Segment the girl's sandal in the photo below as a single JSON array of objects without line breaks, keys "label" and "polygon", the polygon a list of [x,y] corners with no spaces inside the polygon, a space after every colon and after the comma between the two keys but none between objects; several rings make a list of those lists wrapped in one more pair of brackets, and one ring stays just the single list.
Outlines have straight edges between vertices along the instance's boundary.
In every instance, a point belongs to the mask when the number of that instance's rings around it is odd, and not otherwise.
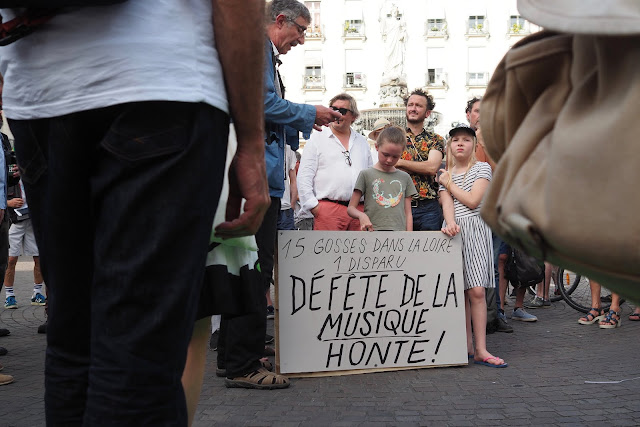
[{"label": "girl's sandal", "polygon": [[629,315],[629,320],[632,321],[640,321],[640,313],[635,313],[635,312]]},{"label": "girl's sandal", "polygon": [[603,320],[605,317],[605,313],[603,309],[592,307],[586,316],[578,319],[578,323],[584,325],[590,325],[597,322]]},{"label": "girl's sandal", "polygon": [[616,312],[612,310],[610,310],[604,319],[599,324],[600,329],[614,329],[621,326],[620,312]]}]

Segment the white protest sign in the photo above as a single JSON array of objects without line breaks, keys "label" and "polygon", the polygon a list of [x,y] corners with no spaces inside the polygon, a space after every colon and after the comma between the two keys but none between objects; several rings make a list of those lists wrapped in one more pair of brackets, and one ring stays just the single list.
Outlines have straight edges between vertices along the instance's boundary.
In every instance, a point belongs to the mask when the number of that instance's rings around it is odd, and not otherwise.
[{"label": "white protest sign", "polygon": [[461,247],[460,236],[450,238],[440,232],[344,232],[322,231],[278,231],[277,264],[277,326],[279,372],[286,374],[356,370],[382,370],[464,364],[468,363],[467,358]]}]

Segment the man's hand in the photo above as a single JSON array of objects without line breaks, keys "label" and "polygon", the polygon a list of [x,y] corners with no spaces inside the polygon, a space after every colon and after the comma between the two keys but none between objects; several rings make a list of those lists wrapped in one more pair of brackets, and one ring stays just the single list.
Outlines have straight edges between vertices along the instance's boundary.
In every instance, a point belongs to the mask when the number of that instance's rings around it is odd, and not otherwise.
[{"label": "man's hand", "polygon": [[[216,227],[216,237],[225,238],[241,237],[255,234],[261,225],[264,216],[270,204],[270,199],[267,182],[264,155],[264,150],[242,150],[241,147],[249,147],[251,144],[241,145],[239,141],[238,150],[231,164],[229,172],[229,195],[226,210],[226,221]],[[246,199],[244,206],[244,212],[240,213],[242,198]]]},{"label": "man's hand", "polygon": [[317,205],[313,208],[310,211],[310,212],[314,217],[314,218],[316,217],[319,210],[319,204]]},{"label": "man's hand", "polygon": [[[319,105],[315,105],[316,111],[315,125],[319,127],[321,126],[325,126],[332,122],[342,119],[342,114],[330,108]],[[314,129],[316,128],[314,125]]]},{"label": "man's hand", "polygon": [[19,198],[15,198],[7,200],[7,206],[12,208],[14,209],[21,208],[24,204],[24,203],[23,199]]}]

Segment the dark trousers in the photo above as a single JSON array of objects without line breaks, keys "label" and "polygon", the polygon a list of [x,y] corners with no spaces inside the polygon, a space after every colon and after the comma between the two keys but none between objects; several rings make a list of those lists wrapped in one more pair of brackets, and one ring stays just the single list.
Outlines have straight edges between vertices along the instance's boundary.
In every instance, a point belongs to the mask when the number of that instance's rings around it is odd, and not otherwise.
[{"label": "dark trousers", "polygon": [[232,316],[222,315],[219,332],[217,364],[219,368],[226,369],[226,376],[232,378],[240,376],[253,371],[261,366],[259,360],[264,354],[265,347],[264,343],[266,331],[266,300],[263,293],[263,301],[259,312],[238,316]]},{"label": "dark trousers", "polygon": [[229,116],[209,105],[172,102],[144,102],[125,104],[53,118],[28,121],[11,121],[20,171],[27,193],[44,276],[48,287],[49,311],[45,368],[45,409],[48,426],[99,425],[187,425],[186,405],[181,380],[196,313],[211,228],[223,179]]},{"label": "dark trousers", "polygon": [[10,222],[8,218],[8,213],[5,209],[4,219],[0,222],[0,284],[0,292],[3,286],[4,277],[8,263],[8,252],[9,248],[8,231],[10,227]]},{"label": "dark trousers", "polygon": [[275,197],[271,197],[271,204],[265,215],[262,223],[258,231],[255,236],[258,249],[258,258],[260,266],[260,270],[265,282],[265,290],[268,289],[272,279],[274,264],[274,256],[276,245],[276,241],[277,225],[280,212],[280,198]]},{"label": "dark trousers", "polygon": [[439,204],[437,199],[425,200],[419,201],[417,207],[412,207],[413,225],[413,231],[440,231],[443,223],[443,215],[441,206]]}]

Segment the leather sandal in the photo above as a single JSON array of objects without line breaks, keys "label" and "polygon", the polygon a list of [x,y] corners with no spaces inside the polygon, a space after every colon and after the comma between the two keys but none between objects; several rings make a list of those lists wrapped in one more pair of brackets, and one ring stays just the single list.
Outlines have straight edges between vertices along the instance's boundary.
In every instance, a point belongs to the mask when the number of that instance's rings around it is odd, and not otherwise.
[{"label": "leather sandal", "polygon": [[605,314],[604,310],[600,309],[601,308],[592,307],[585,317],[584,315],[582,318],[578,319],[578,323],[584,325],[590,325],[597,322],[602,320],[605,318]]},{"label": "leather sandal", "polygon": [[264,368],[259,368],[259,369],[238,377],[225,379],[225,386],[229,388],[239,388],[262,389],[277,389],[289,387],[290,383],[289,379],[287,377],[269,371]]},{"label": "leather sandal", "polygon": [[[620,312],[616,312],[611,309],[603,320],[599,322],[599,327],[602,329],[614,329],[621,326]],[[616,317],[613,316],[618,316]]]},{"label": "leather sandal", "polygon": [[[270,361],[265,358],[259,360],[263,368],[267,369],[268,371],[272,371],[273,369],[273,365]],[[226,377],[226,369],[224,368],[216,368],[216,376],[219,377]]]}]

